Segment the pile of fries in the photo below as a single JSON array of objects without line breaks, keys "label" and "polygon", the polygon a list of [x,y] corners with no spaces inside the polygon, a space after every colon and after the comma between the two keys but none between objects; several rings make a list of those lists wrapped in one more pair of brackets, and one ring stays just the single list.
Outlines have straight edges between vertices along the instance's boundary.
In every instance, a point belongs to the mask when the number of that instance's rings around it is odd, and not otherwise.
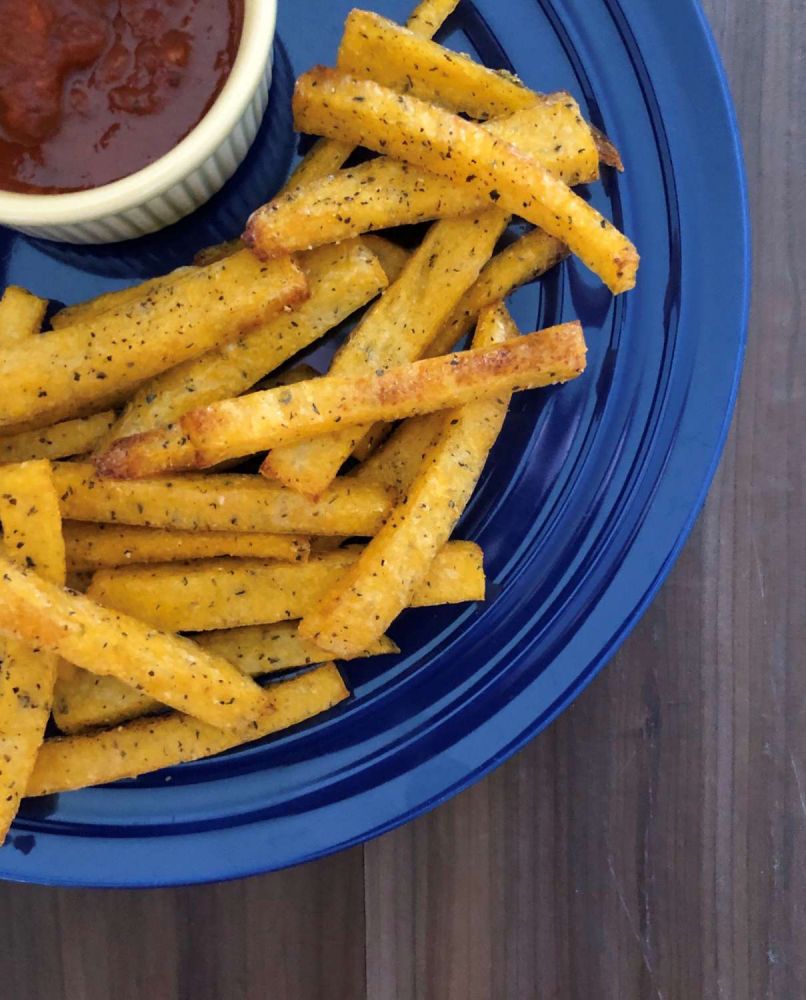
[{"label": "pile of fries", "polygon": [[[617,150],[585,121],[568,93],[541,95],[430,40],[458,0],[424,0],[404,27],[357,9],[347,19],[335,69],[315,68],[298,79],[293,104],[297,129],[320,136],[278,197],[252,214],[242,240],[202,251],[191,266],[56,312],[49,331],[41,333],[47,302],[11,286],[0,300],[0,520],[2,527],[0,614],[0,829],[5,835],[22,798],[108,782],[211,755],[306,720],[349,696],[334,660],[398,652],[385,630],[408,607],[483,600],[485,587],[482,553],[474,543],[450,540],[501,429],[512,393],[575,379],[585,368],[586,345],[578,322],[520,335],[504,303],[507,294],[575,253],[616,295],[633,287],[639,258],[630,241],[571,189],[598,179],[602,163],[621,170]],[[361,315],[325,374],[285,364],[358,311]],[[387,230],[425,220],[432,223],[417,249],[404,250]],[[513,215],[536,227],[496,251]],[[259,472],[232,471],[242,459],[260,455]],[[356,146],[379,155],[345,167]],[[296,673],[264,686],[254,678],[294,669]],[[468,349],[455,348],[472,331]]]}]

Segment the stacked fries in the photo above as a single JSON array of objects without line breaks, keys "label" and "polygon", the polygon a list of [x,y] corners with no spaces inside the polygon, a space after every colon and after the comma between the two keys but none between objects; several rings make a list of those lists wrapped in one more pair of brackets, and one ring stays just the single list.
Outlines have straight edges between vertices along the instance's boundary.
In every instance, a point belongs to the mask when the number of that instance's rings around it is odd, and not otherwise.
[{"label": "stacked fries", "polygon": [[[631,242],[571,189],[598,179],[602,162],[622,170],[616,147],[586,122],[569,94],[537,94],[512,77],[481,66],[431,40],[458,0],[423,0],[404,27],[357,9],[347,19],[335,69],[316,68],[300,77],[293,97],[296,127],[321,137],[274,200],[253,212],[242,239],[200,251],[191,266],[56,312],[51,329],[40,335],[47,302],[12,285],[0,304],[0,467],[0,659],[0,839],[6,833],[22,797],[85,787],[208,756],[307,720],[349,697],[333,660],[398,653],[386,630],[409,607],[484,600],[485,582],[481,549],[451,538],[500,433],[513,392],[571,381],[584,371],[587,345],[576,322],[520,335],[503,301],[509,293],[575,254],[617,295],[634,286],[639,257]],[[305,366],[282,366],[363,309],[323,376]],[[388,230],[424,220],[432,224],[416,249],[402,249]],[[498,251],[497,247],[514,215],[536,226]],[[344,167],[357,145],[378,155],[354,167]],[[232,471],[232,465],[260,455],[260,472]],[[469,348],[455,348],[473,330]],[[48,724],[62,733],[45,739]]]}]

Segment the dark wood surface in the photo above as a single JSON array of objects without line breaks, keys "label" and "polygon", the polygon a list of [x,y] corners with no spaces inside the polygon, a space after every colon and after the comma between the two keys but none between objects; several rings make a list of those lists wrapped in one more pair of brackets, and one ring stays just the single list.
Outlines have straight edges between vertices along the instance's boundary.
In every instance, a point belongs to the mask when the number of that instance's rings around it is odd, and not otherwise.
[{"label": "dark wood surface", "polygon": [[556,724],[492,776],[435,812],[373,843],[289,872],[218,886],[146,892],[97,892],[0,885],[0,999],[63,998],[70,1000],[241,1000],[245,998],[417,1000],[518,1000],[522,998],[800,1000],[806,996],[806,536],[804,477],[806,418],[806,11],[802,0],[706,0],[729,71],[744,133],[755,222],[755,300],[748,359],[738,410],[725,457],[702,518],[662,593],[614,662]]}]

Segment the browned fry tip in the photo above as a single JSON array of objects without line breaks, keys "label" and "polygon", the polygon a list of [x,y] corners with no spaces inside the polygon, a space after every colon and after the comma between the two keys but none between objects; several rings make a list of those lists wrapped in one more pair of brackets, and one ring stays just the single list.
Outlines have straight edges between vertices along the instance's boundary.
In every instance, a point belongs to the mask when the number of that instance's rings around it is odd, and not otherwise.
[{"label": "browned fry tip", "polygon": [[594,126],[590,125],[591,132],[593,136],[599,156],[601,162],[621,172],[624,172],[624,165],[619,150],[606,134]]},{"label": "browned fry tip", "polygon": [[115,441],[105,452],[94,458],[95,470],[101,478],[124,479],[130,479],[139,478],[144,474],[139,459],[142,447],[149,442],[163,439],[165,431],[161,428],[133,434]]}]

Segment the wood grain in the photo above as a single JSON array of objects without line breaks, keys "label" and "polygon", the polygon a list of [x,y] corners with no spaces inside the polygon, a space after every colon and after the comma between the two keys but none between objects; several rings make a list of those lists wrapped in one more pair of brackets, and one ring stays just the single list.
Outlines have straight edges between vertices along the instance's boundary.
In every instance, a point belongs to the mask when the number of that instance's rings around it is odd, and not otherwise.
[{"label": "wood grain", "polygon": [[0,996],[13,1000],[40,998],[75,1000],[166,1000],[264,1000],[274,998],[353,1000],[364,995],[364,940],[362,851],[359,847],[318,863],[256,879],[178,889],[142,891],[53,889],[5,884],[0,888]]},{"label": "wood grain", "polygon": [[733,83],[744,135],[755,222],[755,299],[747,365],[737,416],[723,463],[698,527],[658,599],[616,659],[551,729],[489,778],[431,814],[362,848],[290,872],[219,886],[142,893],[65,891],[6,885],[0,887],[0,995],[22,1000],[57,997],[79,1000],[153,998],[369,998],[373,1000],[518,1000],[535,997],[576,1000],[712,998],[716,1000],[798,1000],[806,995],[806,537],[805,522],[806,314],[803,285],[806,256],[806,24],[802,0],[705,0]]}]

